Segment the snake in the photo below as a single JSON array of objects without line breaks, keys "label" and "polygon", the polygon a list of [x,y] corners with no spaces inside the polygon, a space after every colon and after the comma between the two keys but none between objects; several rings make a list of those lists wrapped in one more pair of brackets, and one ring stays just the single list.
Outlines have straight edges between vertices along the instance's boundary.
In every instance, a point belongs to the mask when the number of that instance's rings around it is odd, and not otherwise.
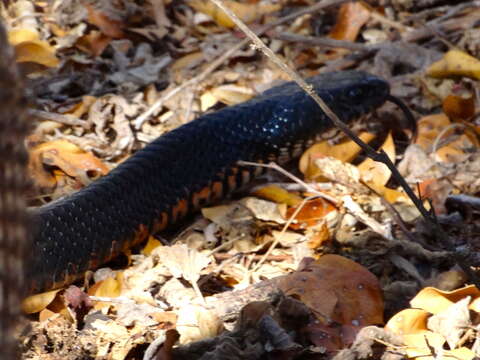
[{"label": "snake", "polygon": [[[31,217],[35,233],[32,251],[35,255],[27,269],[27,288],[29,293],[36,293],[61,287],[82,277],[87,270],[95,269],[143,240],[150,234],[164,230],[200,208],[214,203],[246,185],[264,170],[260,167],[241,165],[239,161],[261,163],[274,162],[281,165],[297,157],[323,133],[332,127],[332,122],[309,95],[294,82],[288,82],[268,90],[251,100],[204,115],[159,137],[112,170],[109,174],[74,194],[32,211]],[[343,71],[322,74],[309,78],[308,83],[342,121],[348,122],[372,111],[391,98],[388,81],[362,71]]]},{"label": "snake", "polygon": [[[21,145],[27,129],[26,120],[21,116],[23,105],[20,84],[0,93],[0,140],[0,168],[0,236],[0,312],[13,316],[8,305],[19,299],[19,294],[33,294],[62,287],[79,279],[88,271],[95,269],[144,240],[148,235],[164,230],[180,221],[192,212],[223,199],[249,183],[264,171],[263,167],[247,166],[246,162],[264,163],[273,162],[282,165],[300,156],[304,150],[333,126],[332,121],[308,94],[294,82],[287,82],[270,89],[248,101],[205,114],[161,136],[120,164],[108,174],[74,194],[27,212],[24,205],[26,154]],[[348,123],[379,108],[387,101],[397,104],[410,120],[414,121],[404,104],[390,94],[389,82],[368,72],[350,70],[320,74],[306,80],[310,86],[342,121]],[[10,56],[0,55],[0,80],[4,86],[21,83]],[[0,323],[0,336],[8,333],[12,323],[3,319]],[[0,31],[0,45],[6,45],[5,34]]]}]

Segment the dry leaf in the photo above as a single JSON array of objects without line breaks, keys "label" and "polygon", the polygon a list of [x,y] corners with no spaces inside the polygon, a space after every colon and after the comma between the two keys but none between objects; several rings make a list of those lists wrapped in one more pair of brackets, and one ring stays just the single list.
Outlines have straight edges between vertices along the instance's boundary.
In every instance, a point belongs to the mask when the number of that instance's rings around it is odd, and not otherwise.
[{"label": "dry leaf", "polygon": [[[280,4],[258,3],[244,3],[228,0],[224,0],[223,4],[245,23],[251,23],[260,19],[264,15],[278,10],[282,7]],[[235,27],[235,23],[220,9],[215,4],[210,1],[204,0],[191,0],[187,3],[196,10],[210,16],[218,25],[229,28]]]},{"label": "dry leaf", "polygon": [[[370,158],[365,159],[361,164],[357,166],[360,171],[363,181],[380,193],[383,194],[383,190],[385,185],[391,177],[391,172],[385,164],[381,163]],[[387,155],[394,164],[396,158],[395,145],[391,134],[390,132],[387,138],[381,148]]]},{"label": "dry leaf", "polygon": [[38,33],[29,29],[16,29],[9,32],[9,41],[15,48],[17,62],[21,63],[24,62],[31,62],[43,65],[49,67],[58,67],[59,61],[55,54],[55,50],[49,43],[38,38]]},{"label": "dry leaf", "polygon": [[73,144],[65,140],[55,140],[37,146],[30,151],[30,156],[29,169],[32,176],[40,187],[47,188],[53,188],[57,181],[55,175],[46,169],[46,166],[60,169],[64,173],[58,176],[64,176],[64,174],[76,179],[81,185],[87,185],[91,182],[91,178],[95,179],[100,175],[106,175],[109,169],[97,158],[91,153],[85,152]]},{"label": "dry leaf", "polygon": [[[303,229],[312,226],[316,225],[318,222],[323,220],[326,215],[332,211],[336,210],[336,207],[326,200],[322,198],[317,198],[306,202],[299,211],[295,218],[296,221],[289,226],[293,229]],[[297,210],[298,205],[297,207],[289,208],[287,211],[286,218],[290,218]]]},{"label": "dry leaf", "polygon": [[355,41],[361,28],[370,18],[370,11],[362,2],[357,1],[353,2],[349,2],[341,5],[335,25],[329,35],[331,38],[341,40]]},{"label": "dry leaf", "polygon": [[28,297],[22,301],[22,311],[27,314],[31,314],[36,313],[44,309],[55,299],[56,295],[61,289],[56,289],[58,290],[54,290],[38,294],[33,295]]},{"label": "dry leaf", "polygon": [[[317,180],[317,178],[321,176],[321,172],[315,164],[316,160],[321,157],[332,157],[344,162],[349,162],[355,158],[361,150],[359,146],[351,140],[335,145],[330,145],[328,141],[324,141],[314,145],[304,152],[299,162],[299,168],[300,170],[307,180]],[[361,133],[359,136],[361,140],[368,143],[375,137],[373,134],[367,133]]]},{"label": "dry leaf", "polygon": [[467,120],[471,119],[475,114],[475,98],[473,94],[468,97],[464,97],[456,95],[450,94],[443,100],[442,107],[444,112],[452,121]]},{"label": "dry leaf", "polygon": [[123,30],[124,25],[121,21],[113,19],[108,14],[104,13],[101,9],[93,4],[86,2],[82,2],[88,12],[88,22],[98,27],[102,33],[109,37],[116,39],[122,38],[125,36]]},{"label": "dry leaf", "polygon": [[445,310],[456,302],[468,296],[475,298],[480,297],[480,291],[475,286],[471,285],[452,291],[442,291],[431,287],[427,287],[423,289],[410,301],[410,305],[415,308],[423,309],[433,314],[437,314]]},{"label": "dry leaf", "polygon": [[[282,277],[279,283],[279,287],[286,295],[293,296],[303,302],[316,316],[319,322],[327,325],[333,321],[345,326],[344,330],[352,333],[357,332],[364,326],[383,323],[383,304],[382,293],[377,278],[364,267],[346,258],[336,255],[323,255],[319,260],[305,259],[297,272]],[[338,340],[343,345],[353,340],[354,336],[349,336],[348,341]],[[313,337],[317,336],[313,333],[307,335]]]},{"label": "dry leaf", "polygon": [[480,61],[474,57],[460,50],[451,50],[446,53],[442,59],[432,64],[427,70],[427,75],[438,78],[444,78],[454,76],[464,76],[479,80],[480,80]]},{"label": "dry leaf", "polygon": [[297,206],[303,201],[302,197],[288,191],[276,185],[268,185],[254,191],[254,195],[255,195],[264,199],[276,202],[277,203],[282,203],[286,204],[290,206]]}]

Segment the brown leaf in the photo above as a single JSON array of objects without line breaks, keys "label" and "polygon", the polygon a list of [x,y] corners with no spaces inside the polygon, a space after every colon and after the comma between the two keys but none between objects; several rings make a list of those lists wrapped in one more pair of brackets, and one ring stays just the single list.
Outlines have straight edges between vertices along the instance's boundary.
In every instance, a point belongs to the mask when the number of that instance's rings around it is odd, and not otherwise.
[{"label": "brown leaf", "polygon": [[443,101],[442,106],[443,110],[448,117],[453,121],[464,120],[468,120],[472,118],[475,114],[475,98],[473,94],[468,97],[464,97],[456,95],[450,94]]},{"label": "brown leaf", "polygon": [[85,185],[89,184],[92,178],[96,178],[100,175],[106,175],[109,169],[97,158],[91,153],[85,152],[73,144],[65,140],[54,140],[37,146],[30,151],[30,156],[29,169],[32,176],[40,187],[45,188],[53,188],[56,184],[56,174],[48,170],[46,166],[60,169],[62,173],[58,176],[64,176],[64,174],[76,179],[80,184]]},{"label": "brown leaf", "polygon": [[[291,228],[296,229],[301,229],[312,226],[316,224],[323,219],[326,215],[332,211],[336,210],[335,206],[326,200],[322,198],[318,198],[306,202],[302,208],[299,211],[295,218],[296,221],[290,225]],[[298,205],[297,207],[288,208],[286,216],[288,219],[292,216],[297,209]]]},{"label": "brown leaf", "polygon": [[104,35],[115,39],[119,39],[125,37],[123,30],[124,25],[121,21],[110,18],[109,15],[103,12],[93,4],[86,2],[82,2],[88,12],[88,22],[98,27]]},{"label": "brown leaf", "polygon": [[329,35],[331,38],[341,40],[355,41],[361,28],[368,20],[370,16],[370,11],[362,2],[356,1],[358,2],[350,2],[346,3],[341,6],[338,14],[336,23]]}]

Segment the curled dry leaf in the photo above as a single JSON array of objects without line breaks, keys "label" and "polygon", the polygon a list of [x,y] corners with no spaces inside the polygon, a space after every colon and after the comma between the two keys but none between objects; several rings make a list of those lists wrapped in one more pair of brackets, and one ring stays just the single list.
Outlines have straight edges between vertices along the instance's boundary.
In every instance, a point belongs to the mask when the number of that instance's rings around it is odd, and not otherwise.
[{"label": "curled dry leaf", "polygon": [[443,100],[442,105],[443,110],[446,115],[453,121],[468,120],[472,118],[475,114],[475,98],[473,94],[470,94],[470,96],[466,97],[450,94]]},{"label": "curled dry leaf", "polygon": [[31,62],[43,65],[49,67],[58,67],[59,61],[55,54],[55,49],[47,42],[39,39],[37,32],[29,29],[16,29],[9,32],[9,41],[15,48],[17,62],[21,63],[24,62]]},{"label": "curled dry leaf", "polygon": [[[367,159],[357,166],[361,174],[363,181],[373,188],[378,192],[383,193],[385,188],[385,185],[388,181],[390,179],[391,173],[386,165],[367,157]],[[392,162],[395,162],[396,154],[395,149],[395,145],[391,134],[390,132],[386,139],[381,148],[387,155]]]},{"label": "curled dry leaf", "polygon": [[466,135],[472,131],[470,127],[463,128],[466,130],[458,135],[456,133],[459,127],[452,124],[449,118],[444,114],[436,114],[422,117],[418,122],[418,135],[416,143],[428,152],[434,151],[438,160],[446,162],[456,162],[460,159],[461,160],[470,152],[472,147],[479,148],[480,144],[475,133],[470,135]]},{"label": "curled dry leaf", "polygon": [[108,14],[99,7],[101,6],[95,6],[95,3],[91,3],[84,1],[83,4],[88,12],[88,22],[93,25],[97,26],[103,34],[109,37],[117,39],[125,37],[123,30],[124,25],[122,21],[115,19],[114,20],[112,15]]},{"label": "curled dry leaf", "polygon": [[[442,291],[429,287],[422,289],[410,303],[413,308],[403,310],[392,317],[384,328],[403,337],[408,357],[423,359],[435,359],[435,353],[443,353],[447,357],[469,360],[474,358],[475,354],[467,347],[455,348],[461,336],[466,330],[470,321],[469,309],[474,310],[475,299],[479,299],[480,291],[473,286],[469,286],[453,291]],[[449,345],[450,351],[445,350],[446,341]]]},{"label": "curled dry leaf", "polygon": [[276,185],[269,185],[261,187],[254,192],[254,195],[263,198],[263,199],[285,204],[289,206],[297,206],[303,201],[302,197],[288,191]]},{"label": "curled dry leaf", "polygon": [[430,66],[427,70],[427,75],[432,77],[441,78],[456,76],[464,76],[479,80],[480,80],[480,62],[479,60],[460,50],[450,50],[438,61],[430,65]]},{"label": "curled dry leaf", "polygon": [[[305,151],[300,159],[299,166],[300,170],[307,180],[317,180],[321,176],[321,172],[315,164],[315,161],[319,158],[328,156],[344,162],[350,162],[357,156],[361,149],[357,144],[350,140],[336,145],[330,145],[328,141],[323,141],[310,147],[307,151]],[[368,143],[375,137],[373,134],[367,133],[361,133],[359,136],[361,140]]]},{"label": "curled dry leaf", "polygon": [[329,35],[331,38],[341,40],[355,41],[363,25],[369,20],[371,12],[363,2],[359,1],[354,1],[343,4],[340,8],[335,25]]},{"label": "curled dry leaf", "polygon": [[[232,11],[244,22],[248,24],[258,20],[264,15],[278,10],[281,8],[281,4],[257,3],[242,3],[229,0],[224,0],[223,3],[226,7]],[[218,25],[229,28],[235,27],[235,23],[221,10],[212,2],[204,0],[189,0],[188,4],[196,10],[210,16]]]},{"label": "curled dry leaf", "polygon": [[31,314],[39,312],[46,308],[51,302],[55,299],[56,295],[61,289],[57,289],[43,293],[33,295],[26,298],[22,301],[22,311],[27,314]]},{"label": "curled dry leaf", "polygon": [[[101,175],[106,175],[109,169],[96,157],[92,153],[83,151],[75,145],[65,140],[55,140],[37,146],[30,151],[29,170],[36,183],[43,188],[53,188],[57,183],[57,177],[61,177],[65,174],[75,179],[79,184],[87,185],[91,182],[91,178],[95,178]],[[47,169],[47,166],[61,171],[61,173],[51,172]]]},{"label": "curled dry leaf", "polygon": [[300,229],[305,228],[316,225],[318,222],[322,221],[327,214],[337,209],[332,203],[322,198],[318,198],[306,202],[303,206],[301,204],[296,207],[292,207],[288,209],[286,214],[286,218],[290,218],[297,211],[298,207],[302,206],[298,213],[295,218],[296,221],[289,226],[293,229]]}]

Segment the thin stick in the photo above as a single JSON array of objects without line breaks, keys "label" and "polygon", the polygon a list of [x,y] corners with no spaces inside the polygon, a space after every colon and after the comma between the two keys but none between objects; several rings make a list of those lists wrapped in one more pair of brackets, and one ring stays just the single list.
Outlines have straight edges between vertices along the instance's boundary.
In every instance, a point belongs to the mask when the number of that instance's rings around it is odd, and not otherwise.
[{"label": "thin stick", "polygon": [[231,19],[254,43],[254,47],[260,50],[303,89],[316,102],[331,121],[346,134],[360,147],[365,151],[367,155],[374,160],[385,164],[389,169],[425,219],[432,223],[436,223],[434,218],[429,213],[401,175],[386,153],[382,150],[377,152],[369,145],[360,140],[347,124],[341,121],[338,117],[328,106],[315,92],[312,86],[307,83],[297,72],[289,67],[277,56],[273,52],[269,47],[265,45],[259,37],[254,33],[228,8],[223,4],[221,0],[210,0],[228,15]]},{"label": "thin stick", "polygon": [[66,125],[73,126],[80,126],[86,129],[88,129],[90,126],[88,122],[77,117],[70,115],[66,115],[48,112],[46,111],[30,109],[28,111],[29,114],[42,119],[52,121]]}]

